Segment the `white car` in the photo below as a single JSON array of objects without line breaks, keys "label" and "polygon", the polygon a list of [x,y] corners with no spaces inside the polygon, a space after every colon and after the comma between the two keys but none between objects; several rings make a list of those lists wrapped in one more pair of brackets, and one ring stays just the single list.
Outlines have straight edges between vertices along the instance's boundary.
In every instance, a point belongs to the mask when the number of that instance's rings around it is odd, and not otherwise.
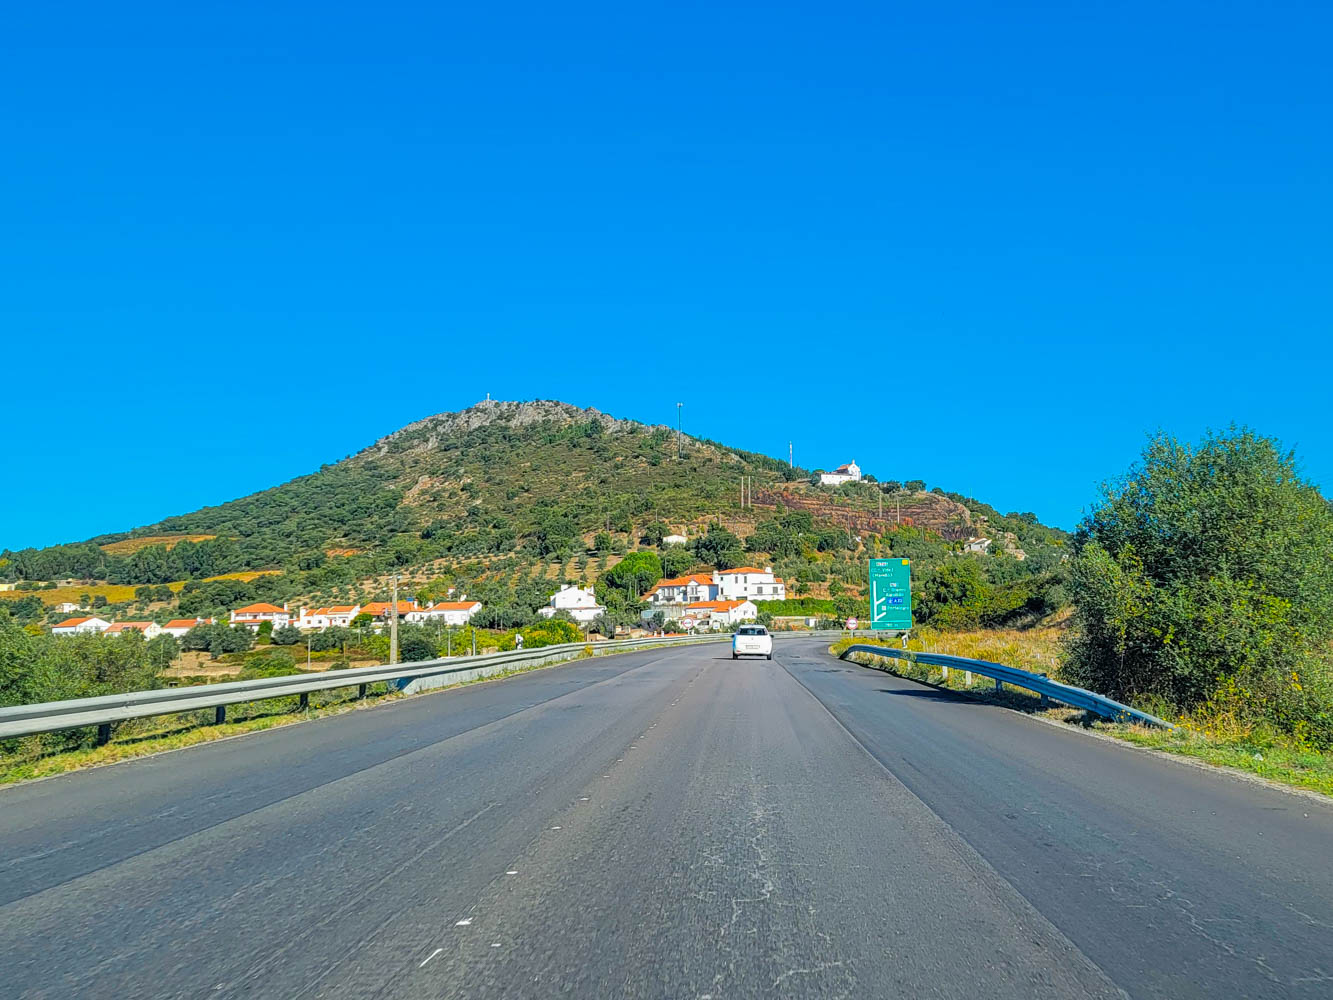
[{"label": "white car", "polygon": [[771,660],[773,639],[771,635],[765,627],[760,625],[744,625],[739,627],[733,635],[732,658],[735,659],[743,655],[764,656]]}]

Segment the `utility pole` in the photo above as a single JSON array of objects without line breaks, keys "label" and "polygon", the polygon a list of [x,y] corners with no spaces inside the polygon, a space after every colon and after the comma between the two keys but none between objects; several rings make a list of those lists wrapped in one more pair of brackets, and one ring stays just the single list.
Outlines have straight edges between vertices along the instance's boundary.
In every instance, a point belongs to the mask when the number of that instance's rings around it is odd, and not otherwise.
[{"label": "utility pole", "polygon": [[789,441],[789,468],[794,468],[794,461],[792,443],[793,442]]},{"label": "utility pole", "polygon": [[677,430],[678,458],[678,462],[682,457],[682,444],[681,421],[681,409],[684,403],[678,402],[677,407],[678,426]]},{"label": "utility pole", "polygon": [[390,665],[396,665],[398,660],[398,574],[394,574],[392,580],[392,601],[390,623],[391,632],[390,641]]},{"label": "utility pole", "polygon": [[311,648],[312,636],[307,636],[307,671],[310,671],[311,667]]}]

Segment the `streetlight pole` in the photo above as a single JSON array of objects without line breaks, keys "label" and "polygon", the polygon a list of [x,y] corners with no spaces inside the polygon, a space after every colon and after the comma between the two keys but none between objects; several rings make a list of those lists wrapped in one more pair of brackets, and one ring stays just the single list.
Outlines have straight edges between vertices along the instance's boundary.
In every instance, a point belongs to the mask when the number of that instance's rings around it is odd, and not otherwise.
[{"label": "streetlight pole", "polygon": [[392,580],[392,601],[390,623],[391,634],[390,641],[390,665],[396,665],[398,660],[398,575],[394,574]]}]

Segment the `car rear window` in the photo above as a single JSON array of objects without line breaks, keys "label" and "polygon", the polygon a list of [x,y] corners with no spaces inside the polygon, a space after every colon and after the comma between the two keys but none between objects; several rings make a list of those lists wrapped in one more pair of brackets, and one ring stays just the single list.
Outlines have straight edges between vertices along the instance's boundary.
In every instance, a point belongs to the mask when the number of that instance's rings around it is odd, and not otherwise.
[{"label": "car rear window", "polygon": [[739,635],[763,635],[767,634],[765,628],[760,626],[754,627],[743,627],[737,630]]}]

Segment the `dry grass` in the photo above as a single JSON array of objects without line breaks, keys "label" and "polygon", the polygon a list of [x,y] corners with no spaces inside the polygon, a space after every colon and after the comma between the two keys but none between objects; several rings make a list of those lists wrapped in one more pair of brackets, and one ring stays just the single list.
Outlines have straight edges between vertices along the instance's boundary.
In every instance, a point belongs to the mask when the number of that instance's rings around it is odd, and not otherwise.
[{"label": "dry grass", "polygon": [[[134,600],[135,585],[88,584],[62,587],[46,590],[24,591],[0,591],[0,599],[17,599],[32,595],[39,597],[46,605],[50,606],[64,602],[78,603],[82,595],[86,594],[91,597],[104,596],[109,603],[115,604]],[[183,581],[167,584],[174,592],[178,592],[185,586]]]},{"label": "dry grass", "polygon": [[[205,581],[230,580],[235,580],[243,582],[248,582],[265,575],[279,575],[281,570],[270,569],[272,570],[242,571],[207,577]],[[184,585],[170,584],[175,590]]]},{"label": "dry grass", "polygon": [[104,552],[113,555],[124,556],[155,545],[164,545],[168,550],[183,541],[199,542],[216,538],[211,534],[162,534],[144,536],[112,542],[99,546]]}]

